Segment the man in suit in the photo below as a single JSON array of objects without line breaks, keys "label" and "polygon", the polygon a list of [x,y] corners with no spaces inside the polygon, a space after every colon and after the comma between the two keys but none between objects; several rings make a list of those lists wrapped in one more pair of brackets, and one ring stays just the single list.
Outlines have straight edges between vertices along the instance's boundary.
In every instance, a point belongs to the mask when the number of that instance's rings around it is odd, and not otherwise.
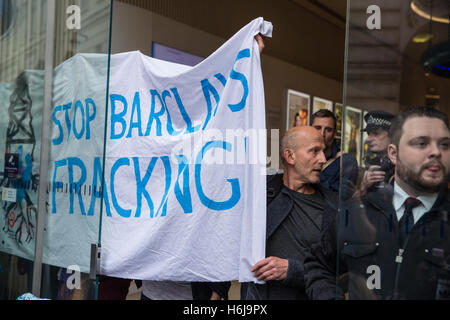
[{"label": "man in suit", "polygon": [[[310,299],[339,299],[345,297],[343,287],[348,288],[348,298],[354,299],[450,299],[450,263],[449,218],[450,204],[447,185],[450,166],[450,135],[448,119],[445,114],[431,107],[419,107],[405,110],[395,117],[390,127],[389,136],[388,156],[395,166],[394,182],[358,198],[354,198],[343,204],[338,213],[335,208],[325,210],[321,240],[304,259],[306,290]],[[339,286],[336,282],[336,275],[347,274],[347,282],[345,286]]]},{"label": "man in suit", "polygon": [[251,270],[257,279],[265,282],[264,284],[244,283],[241,288],[241,299],[307,299],[304,289],[303,268],[303,260],[305,253],[313,243],[318,241],[322,223],[323,209],[325,202],[331,202],[330,205],[335,204],[336,194],[320,185],[320,178],[321,170],[326,161],[324,153],[325,146],[322,136],[318,130],[309,126],[300,126],[288,130],[282,139],[280,151],[284,167],[284,173],[268,177],[267,202],[266,258],[256,263]]}]

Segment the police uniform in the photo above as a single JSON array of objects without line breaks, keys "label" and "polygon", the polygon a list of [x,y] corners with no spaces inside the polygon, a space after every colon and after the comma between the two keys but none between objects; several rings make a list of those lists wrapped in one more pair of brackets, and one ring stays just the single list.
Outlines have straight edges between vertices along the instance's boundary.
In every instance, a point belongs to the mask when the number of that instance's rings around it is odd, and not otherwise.
[{"label": "police uniform", "polygon": [[369,111],[364,117],[365,123],[366,121],[366,127],[361,131],[364,131],[369,132],[379,128],[388,131],[391,125],[392,120],[395,116],[385,111],[374,110],[376,111]]},{"label": "police uniform", "polygon": [[[377,129],[381,129],[387,131],[389,131],[394,115],[384,111],[378,110],[367,112],[367,114],[364,117],[366,123],[366,127],[361,131],[369,133]],[[366,166],[367,168],[372,165],[380,165],[382,171],[386,172],[384,182],[387,183],[391,182],[393,175],[394,175],[395,167],[392,163],[387,155],[380,158],[376,153],[370,154],[370,149],[368,156],[366,159]],[[376,186],[372,186],[368,191],[373,191]]]}]

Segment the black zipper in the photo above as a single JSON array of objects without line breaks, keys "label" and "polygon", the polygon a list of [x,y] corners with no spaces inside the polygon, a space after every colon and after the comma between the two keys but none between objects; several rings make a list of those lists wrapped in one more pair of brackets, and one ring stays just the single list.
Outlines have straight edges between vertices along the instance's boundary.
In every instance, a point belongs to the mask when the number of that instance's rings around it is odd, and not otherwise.
[{"label": "black zipper", "polygon": [[[394,300],[397,300],[399,295],[398,290],[398,286],[400,271],[403,259],[403,255],[408,242],[408,240],[416,224],[414,224],[413,227],[407,236],[404,244],[402,248],[399,248],[396,256],[394,262],[397,263],[395,278],[394,284],[393,297]],[[387,217],[387,213],[380,207],[372,203],[385,217]],[[398,239],[400,235],[400,232],[398,224],[397,224],[395,229],[396,233],[395,238]],[[389,217],[390,228],[392,227],[391,223],[393,218]]]},{"label": "black zipper", "polygon": [[399,248],[399,250],[397,255],[395,258],[395,263],[397,263],[396,273],[395,277],[394,288],[394,297],[393,295],[394,300],[398,300],[399,299],[398,286],[400,271],[403,260],[403,255],[409,239],[411,232],[410,232],[406,238],[403,248]]},{"label": "black zipper", "polygon": [[[399,298],[398,285],[401,266],[402,264],[406,246],[407,246],[408,242],[409,239],[413,232],[413,230],[418,228],[417,226],[422,219],[424,219],[425,215],[430,214],[428,213],[433,211],[429,211],[429,212],[424,213],[420,218],[413,226],[407,236],[405,240],[405,242],[402,248],[399,248],[399,250],[396,257],[395,258],[395,263],[397,263],[396,273],[395,277],[394,288],[394,294],[393,298],[396,300],[400,299]],[[397,226],[398,233],[397,237],[401,236],[400,235],[400,231],[398,228],[398,224]]]}]

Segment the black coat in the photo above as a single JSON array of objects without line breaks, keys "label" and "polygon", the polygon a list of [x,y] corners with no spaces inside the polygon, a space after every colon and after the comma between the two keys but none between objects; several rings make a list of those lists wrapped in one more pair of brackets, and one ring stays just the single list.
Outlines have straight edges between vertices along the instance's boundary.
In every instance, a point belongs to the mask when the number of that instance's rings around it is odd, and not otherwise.
[{"label": "black coat", "polygon": [[[339,157],[338,157],[320,172],[320,185],[335,192],[341,191],[342,199],[347,199],[351,197],[355,191],[355,186],[357,185],[358,177],[358,164],[354,154],[344,153]],[[335,158],[339,151],[340,151],[336,141],[333,141],[331,154],[330,158]],[[342,178],[341,175],[341,160],[342,162]],[[341,177],[342,179],[342,186],[341,183]]]},{"label": "black coat", "polygon": [[[270,237],[291,211],[293,207],[293,199],[286,193],[281,191],[284,185],[282,173],[267,177],[267,202],[266,241],[270,241]],[[307,299],[305,291],[304,273],[303,262],[297,259],[292,259],[288,259],[289,264],[286,278],[282,281],[282,285],[296,288],[303,299]],[[246,300],[263,300],[268,299],[268,293],[269,287],[267,284],[241,283],[241,299]],[[337,207],[337,194],[317,184],[315,188],[322,196],[324,200],[331,207]]]},{"label": "black coat", "polygon": [[[441,192],[432,209],[421,217],[413,226],[404,245],[400,246],[399,228],[395,210],[392,204],[393,190],[392,185],[388,185],[383,189],[368,194],[364,197],[352,200],[344,204],[337,215],[335,210],[326,210],[323,221],[321,240],[305,258],[305,272],[306,290],[310,299],[343,299],[344,288],[348,287],[349,299],[434,299],[448,294],[450,281],[444,285],[448,276],[447,265],[450,256],[449,223],[447,216],[450,206],[447,189]],[[336,273],[345,275],[345,286],[336,286]],[[378,285],[374,286],[376,273],[380,276]],[[339,265],[335,262],[339,259]]]}]

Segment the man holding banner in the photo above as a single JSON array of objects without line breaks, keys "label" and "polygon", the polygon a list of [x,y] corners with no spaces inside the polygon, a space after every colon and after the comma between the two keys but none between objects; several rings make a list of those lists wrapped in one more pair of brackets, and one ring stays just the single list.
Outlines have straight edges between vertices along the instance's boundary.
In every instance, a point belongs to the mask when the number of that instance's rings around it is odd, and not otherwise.
[{"label": "man holding banner", "polygon": [[246,300],[263,299],[281,299],[290,300],[307,298],[304,288],[303,269],[303,260],[306,252],[313,244],[318,242],[321,229],[324,205],[327,201],[330,206],[336,207],[337,199],[335,193],[319,185],[321,169],[326,162],[324,152],[325,146],[322,135],[315,128],[308,126],[290,128],[281,141],[281,157],[284,164],[284,173],[275,175],[268,179],[267,196],[266,258],[259,261],[251,269],[257,279],[266,282],[265,284],[246,283],[242,284],[241,298]]},{"label": "man holding banner", "polygon": [[[121,279],[139,279],[155,281],[198,282],[255,281],[250,267],[264,257],[266,203],[259,200],[266,192],[266,141],[264,88],[256,35],[271,36],[272,24],[261,17],[252,21],[197,66],[191,67],[147,57],[138,51],[107,55],[78,54],[55,69],[53,109],[50,164],[51,188],[47,220],[47,238],[43,259],[48,264],[62,267],[77,264],[82,272],[89,272],[91,244],[101,243],[100,274]],[[110,57],[108,96],[103,95],[105,82],[99,81],[100,75],[107,75]]]},{"label": "man holding banner", "polygon": [[[159,281],[143,280],[143,291],[141,299],[144,300],[215,300],[228,299],[228,293],[231,283],[229,282],[193,282]],[[261,34],[258,34],[254,37],[258,44],[260,55],[264,48],[264,41]]]}]

